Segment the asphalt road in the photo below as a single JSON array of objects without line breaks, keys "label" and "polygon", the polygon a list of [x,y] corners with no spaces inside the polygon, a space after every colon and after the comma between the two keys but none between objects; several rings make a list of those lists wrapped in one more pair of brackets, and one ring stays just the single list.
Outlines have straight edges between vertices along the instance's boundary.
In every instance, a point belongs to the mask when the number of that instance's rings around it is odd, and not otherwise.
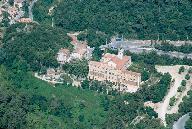
[{"label": "asphalt road", "polygon": [[184,128],[186,121],[190,118],[189,114],[185,114],[187,115],[182,116],[178,121],[174,123],[173,128],[174,129],[186,129]]},{"label": "asphalt road", "polygon": [[37,3],[37,0],[36,0],[32,0],[34,1],[30,2],[28,7],[29,13],[29,18],[33,20],[33,14],[32,9],[36,1]]},{"label": "asphalt road", "polygon": [[116,42],[105,45],[100,46],[101,49],[108,48],[114,49],[123,48],[124,50],[128,50],[133,53],[138,53],[138,54],[143,52],[147,52],[156,51],[158,55],[168,55],[172,57],[182,58],[180,59],[182,59],[186,57],[190,59],[192,59],[192,53],[190,54],[186,54],[179,52],[167,52],[160,50],[158,50],[151,46],[151,43],[148,41],[145,42],[145,43],[141,41],[137,40],[133,40],[133,41]]}]

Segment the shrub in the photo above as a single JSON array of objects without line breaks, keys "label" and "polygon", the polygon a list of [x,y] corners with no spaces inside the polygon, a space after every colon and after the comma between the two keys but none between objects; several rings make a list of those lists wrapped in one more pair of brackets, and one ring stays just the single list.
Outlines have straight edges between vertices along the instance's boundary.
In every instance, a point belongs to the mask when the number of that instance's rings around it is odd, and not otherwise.
[{"label": "shrub", "polygon": [[192,67],[190,67],[188,71],[189,75],[190,74],[192,73]]},{"label": "shrub", "polygon": [[179,74],[180,74],[185,71],[184,65],[183,67],[182,65],[179,69]]},{"label": "shrub", "polygon": [[148,80],[150,76],[150,73],[148,71],[144,70],[143,70],[141,74],[141,80],[144,81]]},{"label": "shrub", "polygon": [[80,33],[77,37],[77,39],[81,41],[85,41],[87,36],[86,34],[82,33]]},{"label": "shrub", "polygon": [[188,80],[190,79],[190,75],[188,74],[186,74],[185,79]]},{"label": "shrub", "polygon": [[186,80],[182,80],[181,85],[182,86],[186,86]]},{"label": "shrub", "polygon": [[184,91],[186,87],[182,86],[178,87],[177,93],[178,92],[183,92]]},{"label": "shrub", "polygon": [[171,106],[175,106],[174,105],[176,101],[176,98],[174,97],[173,96],[170,100],[170,101],[169,105]]}]

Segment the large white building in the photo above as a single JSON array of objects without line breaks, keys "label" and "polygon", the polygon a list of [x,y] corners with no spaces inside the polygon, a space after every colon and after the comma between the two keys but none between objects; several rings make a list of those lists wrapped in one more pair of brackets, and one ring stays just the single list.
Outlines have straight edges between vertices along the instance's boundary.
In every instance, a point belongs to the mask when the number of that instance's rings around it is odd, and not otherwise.
[{"label": "large white building", "polygon": [[126,69],[131,65],[131,57],[129,56],[123,56],[123,50],[119,51],[118,55],[117,55],[106,53],[103,57],[100,62],[94,61],[90,61],[89,64],[89,71],[88,78],[91,80],[96,80],[104,82],[104,81],[108,81],[113,83],[114,84],[113,88],[119,90],[117,91],[126,92],[136,92],[140,86],[141,78],[141,74],[136,72],[133,72]]}]

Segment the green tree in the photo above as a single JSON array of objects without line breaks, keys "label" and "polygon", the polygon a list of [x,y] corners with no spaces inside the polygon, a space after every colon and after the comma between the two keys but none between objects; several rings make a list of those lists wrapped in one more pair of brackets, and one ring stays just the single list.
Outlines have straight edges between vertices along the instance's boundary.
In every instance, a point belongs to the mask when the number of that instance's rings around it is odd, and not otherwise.
[{"label": "green tree", "polygon": [[177,91],[179,92],[183,92],[186,88],[185,86],[180,86],[180,88],[179,86]]},{"label": "green tree", "polygon": [[65,71],[66,72],[70,74],[74,75],[79,78],[79,77],[82,78],[86,78],[88,74],[88,62],[84,59],[82,60],[75,60],[69,63],[64,64],[63,67],[63,68]]},{"label": "green tree", "polygon": [[186,86],[186,80],[182,80],[181,85],[182,86]]},{"label": "green tree", "polygon": [[100,49],[99,47],[96,47],[93,52],[92,56],[93,60],[98,61],[101,59],[103,53]]},{"label": "green tree", "polygon": [[33,6],[33,16],[34,16],[33,18],[34,20],[39,22],[43,24],[41,25],[47,25],[51,26],[52,22],[52,16],[49,15],[48,10],[54,5],[52,4],[57,4],[56,0],[54,3],[54,0],[40,0],[42,1],[37,1],[35,4],[34,8]]},{"label": "green tree", "polygon": [[85,33],[80,33],[77,37],[78,40],[81,41],[85,41],[87,36]]},{"label": "green tree", "polygon": [[180,113],[176,113],[172,114],[166,114],[166,122],[168,126],[168,127],[172,128],[174,122],[178,120],[180,116]]},{"label": "green tree", "polygon": [[182,65],[179,69],[179,74],[180,74],[185,71],[185,67],[183,66]]},{"label": "green tree", "polygon": [[4,50],[5,49],[0,48],[0,63],[1,65],[4,61],[5,63],[6,58],[6,54]]},{"label": "green tree", "polygon": [[[102,1],[92,0],[88,2],[86,1],[79,1],[74,0],[70,1],[62,1],[58,6],[55,12],[54,16],[57,26],[61,27],[70,31],[80,31],[90,29],[94,30],[96,32],[104,32],[108,34],[124,34],[124,36],[128,38],[151,39],[158,39],[162,40],[167,39],[176,40],[183,39],[181,40],[191,39],[192,26],[188,19],[192,18],[190,7],[192,3],[188,0],[178,1],[160,1],[162,2],[156,1],[127,1],[121,2],[113,0],[111,1]],[[38,14],[42,14],[45,12],[40,8],[46,9],[47,7],[39,2],[35,10],[39,10]],[[39,22],[44,22],[44,18],[40,19],[39,18]],[[174,24],[174,26],[170,26],[170,24]],[[183,51],[184,46],[181,50]],[[75,2],[77,4],[72,4]],[[174,16],[178,15],[179,17]],[[185,50],[188,51],[189,49]]]},{"label": "green tree", "polygon": [[110,103],[110,99],[106,96],[105,96],[102,98],[102,102],[101,103],[104,108],[104,111],[108,111],[109,109]]},{"label": "green tree", "polygon": [[84,120],[84,115],[79,115],[79,117],[78,117],[80,122],[83,122]]},{"label": "green tree", "polygon": [[192,118],[190,116],[190,119],[186,122],[185,127],[185,129],[192,129]]},{"label": "green tree", "polygon": [[8,2],[12,7],[14,4],[14,0],[8,0]]},{"label": "green tree", "polygon": [[158,115],[151,107],[147,107],[146,106],[145,111],[152,119],[153,117],[156,118],[158,117]]},{"label": "green tree", "polygon": [[188,74],[186,74],[185,79],[188,80],[190,79],[190,75]]},{"label": "green tree", "polygon": [[21,95],[16,93],[6,86],[5,80],[3,81],[1,81],[0,93],[1,101],[0,107],[1,111],[0,127],[3,128],[18,129],[22,129],[26,128],[26,115],[28,111],[29,105],[27,103],[27,96]]},{"label": "green tree", "polygon": [[1,24],[3,27],[8,27],[9,25],[10,20],[9,17],[9,13],[4,11],[3,10],[2,16],[3,18]]},{"label": "green tree", "polygon": [[29,17],[29,12],[27,11],[29,11],[28,7],[29,5],[29,1],[24,1],[23,4],[22,8],[25,13],[24,15],[25,17]]},{"label": "green tree", "polygon": [[144,81],[148,80],[150,76],[149,72],[145,70],[143,70],[141,74],[141,80]]},{"label": "green tree", "polygon": [[170,103],[169,104],[170,106],[174,106],[175,102],[176,102],[176,98],[175,97],[171,97],[173,98],[170,98]]},{"label": "green tree", "polygon": [[85,80],[81,83],[81,87],[84,89],[89,89],[89,81],[87,79]]},{"label": "green tree", "polygon": [[171,79],[171,75],[169,73],[165,73],[164,76],[163,74],[160,80],[157,84],[153,84],[153,85],[149,87],[148,85],[144,85],[141,90],[140,90],[136,93],[140,96],[143,96],[141,97],[145,100],[143,101],[152,101],[156,103],[162,101],[164,97],[167,93],[170,87]]},{"label": "green tree", "polygon": [[[25,26],[26,25],[20,24],[16,24],[11,26],[7,30],[5,34],[3,46],[3,48],[7,56],[5,62],[7,66],[11,66],[15,58],[25,60],[32,70],[37,71],[38,71],[43,67],[58,67],[58,65],[57,61],[55,57],[60,48],[71,48],[70,39],[61,29],[44,26],[32,25],[33,29],[28,32],[23,31],[19,32],[16,31],[19,29],[23,30]],[[14,40],[10,40],[13,39],[14,37]]]},{"label": "green tree", "polygon": [[189,75],[190,74],[192,73],[192,68],[190,67],[188,71]]},{"label": "green tree", "polygon": [[185,114],[191,112],[192,112],[192,107],[191,109],[192,105],[192,101],[191,103],[192,96],[192,92],[190,90],[188,93],[188,97],[185,96],[183,99],[183,103],[179,105],[179,112],[183,114]]}]

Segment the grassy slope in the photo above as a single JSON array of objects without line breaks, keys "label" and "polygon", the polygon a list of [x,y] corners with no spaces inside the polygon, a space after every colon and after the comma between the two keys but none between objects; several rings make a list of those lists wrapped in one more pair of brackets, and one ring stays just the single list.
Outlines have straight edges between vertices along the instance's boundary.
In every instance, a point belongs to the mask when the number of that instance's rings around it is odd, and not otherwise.
[{"label": "grassy slope", "polygon": [[[75,121],[81,113],[82,114],[83,114],[85,118],[86,123],[91,120],[91,124],[96,125],[99,123],[103,123],[105,118],[106,112],[103,111],[103,109],[100,104],[101,102],[101,96],[94,92],[89,91],[76,88],[76,87],[60,85],[56,87],[54,87],[51,85],[45,82],[35,78],[31,75],[28,75],[23,82],[23,83],[25,86],[26,87],[21,89],[22,92],[26,92],[30,94],[38,94],[44,96],[48,98],[52,98],[53,97],[63,100],[65,104],[67,104],[73,107],[72,111],[74,119]],[[82,103],[86,106],[85,107],[82,111],[79,107],[80,103]]]}]

